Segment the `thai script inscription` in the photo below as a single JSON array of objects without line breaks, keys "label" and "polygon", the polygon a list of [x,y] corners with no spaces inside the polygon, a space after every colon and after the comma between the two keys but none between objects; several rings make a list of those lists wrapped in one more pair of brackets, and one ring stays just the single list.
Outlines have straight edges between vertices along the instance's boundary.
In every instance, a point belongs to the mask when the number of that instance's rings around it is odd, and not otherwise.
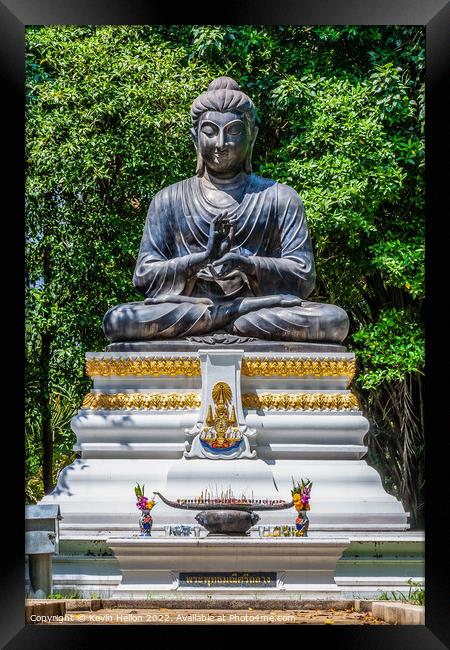
[{"label": "thai script inscription", "polygon": [[221,573],[179,573],[179,587],[186,587],[251,587],[264,588],[277,586],[277,574],[274,572],[265,573],[247,572],[225,572]]}]

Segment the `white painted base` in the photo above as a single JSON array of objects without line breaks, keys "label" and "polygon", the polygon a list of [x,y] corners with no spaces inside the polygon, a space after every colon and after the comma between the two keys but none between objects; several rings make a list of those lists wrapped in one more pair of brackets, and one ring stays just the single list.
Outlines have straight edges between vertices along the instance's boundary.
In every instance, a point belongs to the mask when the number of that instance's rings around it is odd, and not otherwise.
[{"label": "white painted base", "polygon": [[[200,539],[191,538],[121,538],[109,537],[107,543],[117,557],[123,577],[121,584],[113,596],[135,597],[149,591],[149,585],[158,590],[198,591],[198,588],[179,586],[179,573],[256,572],[275,572],[277,576],[277,587],[260,589],[262,595],[267,591],[296,591],[306,587],[309,592],[338,592],[334,579],[336,564],[349,543],[348,539],[321,540],[294,538],[277,539],[273,538],[245,538],[208,537]],[[208,590],[213,589],[218,593],[234,588],[208,586]],[[253,584],[252,589],[259,589]]]},{"label": "white painted base", "polygon": [[[401,503],[383,489],[379,474],[362,459],[367,450],[363,440],[370,426],[360,411],[248,410],[242,408],[241,393],[349,393],[344,376],[273,376],[250,377],[240,373],[243,350],[229,348],[200,351],[201,376],[94,376],[93,393],[198,392],[203,406],[198,410],[102,410],[83,408],[71,422],[77,437],[76,448],[82,456],[61,472],[55,491],[43,499],[42,503],[59,503],[63,517],[62,533],[69,536],[81,525],[94,531],[134,529],[137,521],[134,492],[135,482],[145,483],[147,496],[155,489],[172,499],[199,496],[205,488],[220,490],[231,486],[235,493],[253,493],[256,498],[289,498],[293,478],[310,478],[314,484],[311,503],[310,530],[404,530],[408,528],[407,516]],[[225,378],[229,382],[234,398],[239,427],[257,433],[251,444],[257,455],[254,459],[215,460],[183,457],[189,438],[188,431],[201,427],[213,383]],[[193,523],[194,512],[177,511],[159,502],[153,511],[155,524]],[[267,512],[261,515],[261,524],[276,525],[294,522],[296,510]],[[105,361],[150,356],[146,353],[134,354],[98,353]],[[336,360],[350,362],[355,356],[349,353],[335,353]],[[311,353],[294,353],[283,356],[300,359],[311,357]],[[244,361],[258,356],[253,353],[244,353]],[[191,350],[178,356],[193,357]],[[318,359],[328,355],[316,354]]]},{"label": "white painted base", "polygon": [[[322,598],[331,593],[347,597],[371,596],[389,588],[408,591],[407,578],[423,576],[422,556],[410,552],[406,536],[408,514],[398,500],[385,492],[378,472],[363,459],[367,449],[363,442],[370,424],[360,411],[248,410],[236,408],[239,424],[257,432],[251,448],[257,450],[255,459],[215,460],[183,457],[188,437],[186,432],[199,423],[200,413],[195,410],[113,410],[81,409],[72,421],[81,457],[61,472],[55,490],[41,501],[61,505],[61,554],[54,559],[54,589],[110,596],[116,594],[188,594],[189,588],[177,588],[175,575],[178,570],[207,571],[206,567],[263,571],[267,565],[280,574],[280,587],[270,593]],[[145,541],[131,539],[139,530],[134,491],[135,483],[144,484],[148,497],[154,489],[172,499],[197,496],[206,488],[213,490],[231,487],[236,494],[244,492],[257,498],[289,498],[293,479],[310,478],[313,482],[308,540],[290,539],[247,539],[242,545],[197,541],[198,546],[183,538]],[[318,377],[240,376],[237,371],[243,352],[236,353],[233,389],[240,402],[240,393],[349,393],[345,376]],[[93,392],[107,393],[188,392],[207,393],[201,376],[95,376]],[[152,512],[155,531],[169,525],[194,524],[196,511],[177,510],[159,502]],[[294,509],[261,513],[258,525],[293,524],[298,513]],[[382,544],[398,531],[399,537],[394,555],[377,557],[376,538]],[[365,560],[354,549],[357,535],[368,536]],[[127,353],[97,353],[104,358],[127,357]],[[228,348],[221,358],[232,364],[234,351]],[[354,355],[340,352],[332,357],[351,360]],[[312,357],[311,353],[291,353],[288,357]],[[78,545],[84,540],[90,547],[90,555]],[[215,368],[214,381],[222,379],[219,365]],[[104,556],[95,551],[98,543],[103,544]],[[142,353],[128,355],[133,358],[149,355]],[[169,549],[177,549],[177,554],[167,555]],[[256,355],[244,353],[244,360]],[[190,566],[180,570],[182,561]],[[285,550],[295,548],[290,557]],[[192,356],[192,352],[176,356]]]},{"label": "white painted base", "polygon": [[[408,582],[410,578],[419,583],[424,583],[424,538],[422,533],[407,532],[395,533],[353,533],[348,534],[349,544],[337,562],[333,584],[324,589],[313,583],[304,583],[297,589],[276,590],[247,588],[231,589],[169,589],[150,582],[135,584],[130,590],[144,598],[178,598],[182,599],[213,598],[267,598],[273,599],[282,598],[304,599],[309,598],[358,598],[367,599],[376,598],[383,592],[397,591],[407,594],[410,588]],[[122,576],[118,560],[106,544],[106,537],[94,539],[89,535],[81,535],[61,542],[61,554],[53,557],[53,591],[66,593],[75,592],[87,597],[94,594],[100,597],[126,597],[127,591],[121,586]],[[319,541],[323,544],[335,540],[335,534],[331,532],[317,532],[308,537],[306,541]],[[294,539],[268,539],[272,542],[290,542]],[[163,529],[153,534],[164,535]],[[187,541],[173,538],[169,541]],[[117,539],[125,536],[116,533]],[[176,577],[172,575],[172,587]]]},{"label": "white painted base", "polygon": [[[207,486],[232,487],[235,492],[244,491],[249,495],[253,491],[256,498],[261,497],[290,499],[292,476],[310,478],[314,484],[309,515],[311,530],[404,530],[408,528],[407,515],[399,501],[384,491],[379,474],[363,460],[315,460],[307,459],[285,460],[239,459],[235,461],[212,461],[207,459],[177,460],[137,459],[95,459],[78,459],[62,472],[57,487],[52,494],[43,498],[42,503],[59,503],[63,517],[60,530],[71,534],[82,524],[100,533],[120,525],[129,530],[136,529],[138,516],[133,489],[136,482],[145,483],[147,495],[156,490],[171,498],[199,495]],[[159,502],[152,512],[155,523],[165,525],[181,523],[194,524],[195,511],[176,510]],[[261,525],[279,525],[295,522],[296,510],[260,513]]]}]

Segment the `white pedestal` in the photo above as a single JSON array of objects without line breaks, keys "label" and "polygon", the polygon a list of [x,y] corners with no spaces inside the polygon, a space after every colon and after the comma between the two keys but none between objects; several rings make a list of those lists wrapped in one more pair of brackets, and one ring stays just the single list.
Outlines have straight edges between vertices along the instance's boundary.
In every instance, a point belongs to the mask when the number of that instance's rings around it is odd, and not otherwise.
[{"label": "white pedestal", "polygon": [[[335,597],[339,591],[334,581],[335,565],[349,542],[349,538],[337,538],[333,540],[317,540],[306,538],[245,538],[208,537],[200,539],[117,538],[111,537],[106,541],[117,557],[122,573],[122,581],[113,597],[146,597],[151,584],[153,597],[160,592],[175,592],[180,598],[184,595],[200,597],[210,594],[229,596],[259,593],[261,597],[270,597],[274,593],[307,591],[311,597]],[[274,574],[273,586],[263,587],[263,581],[266,574]],[[180,583],[180,576],[186,572],[195,586]],[[246,572],[251,576],[246,579]]]},{"label": "white pedestal", "polygon": [[[76,448],[82,456],[61,472],[57,486],[42,502],[59,504],[63,518],[60,526],[62,545],[80,537],[105,540],[113,533],[127,538],[138,531],[138,512],[135,505],[134,485],[143,483],[148,497],[155,490],[172,499],[198,496],[206,488],[222,490],[231,487],[236,495],[243,492],[258,498],[281,498],[289,501],[292,479],[308,478],[313,481],[309,535],[322,532],[333,535],[330,543],[358,532],[372,533],[404,531],[408,529],[407,516],[400,502],[384,491],[379,474],[362,459],[368,450],[363,442],[369,426],[348,386],[353,372],[354,355],[346,352],[327,352],[295,351],[268,353],[229,348],[192,351],[192,345],[169,354],[162,352],[104,352],[87,354],[87,369],[95,384],[71,424],[77,436]],[[219,381],[224,381],[230,386],[238,424],[249,438],[249,446],[255,457],[215,458],[186,458],[192,441],[189,431],[202,428],[212,388]],[[195,511],[177,510],[159,502],[152,512],[155,526],[194,524]],[[259,525],[294,524],[296,510],[259,512]],[[256,546],[245,546],[256,558],[263,557],[256,549],[281,549],[280,544],[298,542],[287,538],[265,546],[261,539]],[[129,553],[142,547],[136,542],[127,547]]]},{"label": "white pedestal", "polygon": [[[334,576],[333,598],[349,599],[375,599],[383,592],[395,591],[407,594],[410,588],[408,581],[410,577],[422,584],[424,580],[424,533],[408,531],[393,533],[376,531],[340,533],[312,531],[306,541],[338,542],[346,540],[350,542],[338,560]],[[123,577],[121,567],[109,544],[115,544],[111,537],[124,538],[120,532],[105,531],[100,535],[79,532],[66,535],[61,542],[60,554],[53,556],[53,588],[55,592],[78,593],[86,598],[95,593],[101,597],[126,597],[128,592],[122,586]],[[217,589],[173,589],[178,579],[178,573],[172,568],[169,580],[166,568],[166,586],[162,589],[144,579],[136,593],[147,598],[172,600],[176,598],[183,600],[204,598],[222,600],[225,593],[222,586]],[[229,598],[247,600],[258,599],[262,596],[266,599],[294,600],[314,598],[329,598],[331,592],[309,582],[305,582],[297,590],[255,589],[253,585],[233,590]],[[184,538],[164,538],[164,527],[156,526],[152,532],[151,544],[157,538],[160,544],[166,541],[185,542],[192,541]],[[142,540],[136,532],[125,537],[125,543],[131,538]],[[273,540],[277,543],[293,541],[289,538]],[[119,556],[126,554],[126,549],[116,550]],[[278,572],[283,563],[282,557],[276,567]],[[258,543],[258,538],[251,540]]]}]

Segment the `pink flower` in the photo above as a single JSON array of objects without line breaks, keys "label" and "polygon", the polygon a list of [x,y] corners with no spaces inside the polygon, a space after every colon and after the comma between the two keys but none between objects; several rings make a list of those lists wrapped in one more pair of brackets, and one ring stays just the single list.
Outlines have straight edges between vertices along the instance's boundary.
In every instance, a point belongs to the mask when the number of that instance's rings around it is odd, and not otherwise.
[{"label": "pink flower", "polygon": [[143,510],[147,508],[148,500],[148,498],[144,496],[140,496],[138,499],[137,503],[136,501],[136,505],[139,509]]}]

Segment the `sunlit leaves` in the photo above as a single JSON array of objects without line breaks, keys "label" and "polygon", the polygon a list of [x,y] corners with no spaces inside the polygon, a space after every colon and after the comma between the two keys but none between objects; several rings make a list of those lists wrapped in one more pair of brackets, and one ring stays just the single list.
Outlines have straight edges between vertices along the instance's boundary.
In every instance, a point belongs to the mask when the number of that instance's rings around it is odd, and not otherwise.
[{"label": "sunlit leaves", "polygon": [[409,318],[405,312],[397,309],[389,309],[381,311],[379,321],[365,325],[354,335],[358,356],[364,364],[365,372],[357,380],[363,388],[368,389],[374,388],[384,381],[390,382],[403,379],[406,373],[423,372],[424,362],[424,332],[422,326]]}]

